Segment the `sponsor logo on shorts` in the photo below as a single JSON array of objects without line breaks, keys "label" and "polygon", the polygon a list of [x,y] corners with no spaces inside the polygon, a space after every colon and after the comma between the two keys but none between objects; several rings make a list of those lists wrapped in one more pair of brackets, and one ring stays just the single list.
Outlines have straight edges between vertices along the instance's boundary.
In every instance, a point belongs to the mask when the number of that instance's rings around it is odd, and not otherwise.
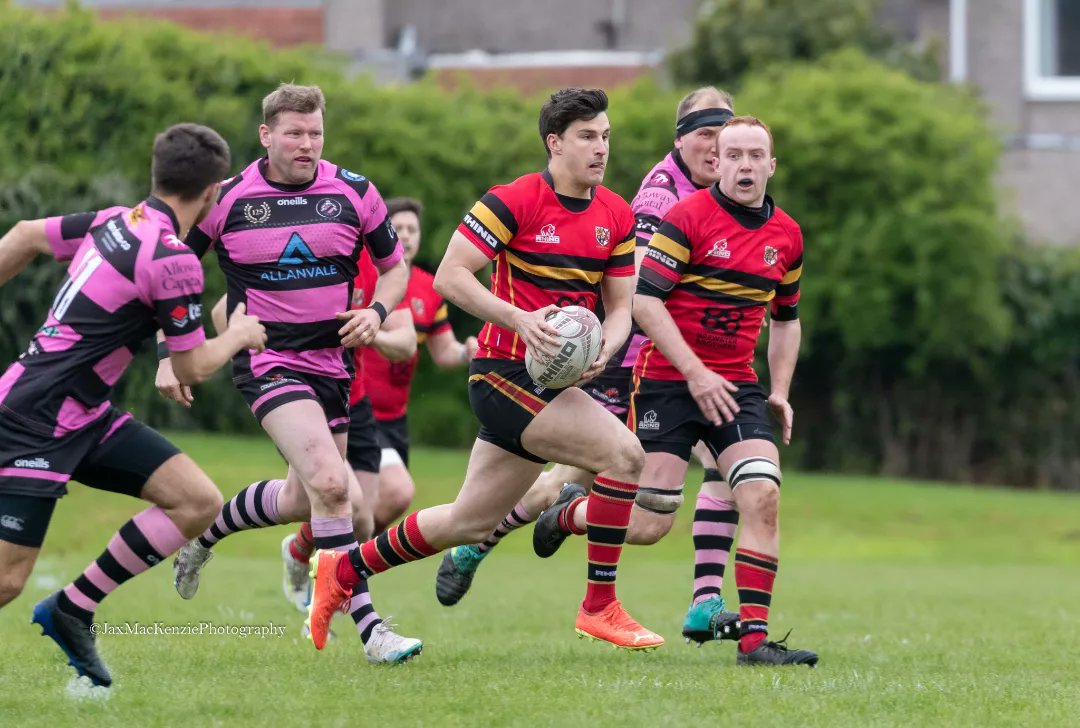
[{"label": "sponsor logo on shorts", "polygon": [[643,414],[638,423],[638,430],[659,430],[660,425],[657,412],[654,410],[649,410]]},{"label": "sponsor logo on shorts", "polygon": [[37,457],[32,459],[18,459],[14,461],[14,467],[46,470],[51,467],[51,463],[47,460],[41,457]]},{"label": "sponsor logo on shorts", "polygon": [[303,384],[299,380],[283,376],[284,375],[277,374],[270,377],[270,381],[260,386],[260,391],[264,391],[273,388],[286,384]]},{"label": "sponsor logo on shorts", "polygon": [[540,231],[535,237],[536,243],[557,244],[560,242],[560,238],[556,233],[556,227],[552,224],[547,224],[542,227]]},{"label": "sponsor logo on shorts", "polygon": [[2,515],[0,518],[0,527],[15,531],[20,531],[24,530],[23,525],[23,519],[10,515]]},{"label": "sponsor logo on shorts", "polygon": [[244,205],[243,212],[245,218],[250,224],[257,225],[264,224],[270,219],[271,213],[271,209],[268,203],[264,201],[259,205],[256,206],[249,203]]},{"label": "sponsor logo on shorts", "polygon": [[316,205],[316,213],[322,217],[328,219],[335,219],[341,214],[342,210],[341,204],[335,200],[330,198],[322,198]]},{"label": "sponsor logo on shorts", "polygon": [[276,203],[279,206],[292,206],[309,205],[307,197],[291,197],[289,198],[279,198]]}]

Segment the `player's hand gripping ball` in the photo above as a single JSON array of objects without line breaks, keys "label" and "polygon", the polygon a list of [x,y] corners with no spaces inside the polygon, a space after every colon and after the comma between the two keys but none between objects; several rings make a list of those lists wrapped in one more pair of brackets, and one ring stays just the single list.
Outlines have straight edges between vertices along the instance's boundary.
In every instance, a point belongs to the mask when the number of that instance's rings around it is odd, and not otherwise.
[{"label": "player's hand gripping ball", "polygon": [[602,336],[601,323],[595,314],[587,308],[576,306],[567,306],[548,315],[545,321],[558,331],[559,353],[549,360],[534,356],[527,347],[525,355],[525,364],[528,372],[536,383],[545,387],[555,389],[567,387],[575,383],[600,355]]}]

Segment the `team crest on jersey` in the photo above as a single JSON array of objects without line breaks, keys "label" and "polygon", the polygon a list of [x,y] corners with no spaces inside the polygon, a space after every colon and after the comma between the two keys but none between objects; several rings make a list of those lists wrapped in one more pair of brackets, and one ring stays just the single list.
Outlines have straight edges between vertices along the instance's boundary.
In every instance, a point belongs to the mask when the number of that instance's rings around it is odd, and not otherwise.
[{"label": "team crest on jersey", "polygon": [[134,225],[147,219],[146,218],[144,204],[141,203],[130,210],[127,215],[129,225]]},{"label": "team crest on jersey", "polygon": [[160,239],[163,244],[170,248],[178,250],[185,250],[187,247],[177,236],[171,233],[164,233]]},{"label": "team crest on jersey", "polygon": [[342,177],[348,180],[355,182],[363,182],[366,178],[362,175],[352,172],[346,169],[342,168],[340,171]]},{"label": "team crest on jersey", "polygon": [[412,308],[416,315],[421,316],[424,314],[424,303],[422,299],[417,298],[413,298],[411,302]]},{"label": "team crest on jersey", "polygon": [[771,246],[766,246],[764,250],[764,262],[769,265],[774,265],[778,259],[778,250]]},{"label": "team crest on jersey", "polygon": [[332,198],[324,198],[319,200],[315,208],[318,215],[327,219],[335,219],[341,214],[342,210],[341,204]]},{"label": "team crest on jersey", "polygon": [[716,257],[727,259],[731,257],[731,252],[728,248],[728,242],[725,238],[715,242],[714,242],[711,250],[707,254],[707,256]]},{"label": "team crest on jersey", "polygon": [[556,227],[552,224],[548,224],[543,226],[535,238],[537,243],[557,244],[560,242],[560,238],[556,233]]},{"label": "team crest on jersey", "polygon": [[595,233],[597,242],[600,246],[605,247],[610,243],[610,231],[607,227],[595,226]]},{"label": "team crest on jersey", "polygon": [[271,209],[268,203],[264,201],[259,205],[253,205],[249,203],[244,205],[243,212],[245,219],[250,223],[254,225],[259,225],[267,222],[271,215]]},{"label": "team crest on jersey", "polygon": [[666,172],[658,171],[649,180],[649,185],[668,186],[672,185],[672,179]]}]

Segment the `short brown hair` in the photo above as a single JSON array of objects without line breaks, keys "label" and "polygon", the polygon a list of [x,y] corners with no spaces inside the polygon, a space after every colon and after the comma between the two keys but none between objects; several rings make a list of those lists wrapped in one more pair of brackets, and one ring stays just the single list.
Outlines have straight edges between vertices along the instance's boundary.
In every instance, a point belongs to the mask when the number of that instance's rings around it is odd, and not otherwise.
[{"label": "short brown hair", "polygon": [[217,132],[208,127],[191,123],[181,123],[168,128],[155,137],[152,154],[151,171],[153,194],[175,196],[186,202],[196,199],[208,186],[225,178],[229,172],[230,162],[230,151],[227,143]]},{"label": "short brown hair", "polygon": [[539,132],[548,157],[552,156],[547,144],[547,137],[551,134],[562,135],[572,123],[579,120],[590,121],[608,109],[608,98],[603,89],[565,88],[552,94],[547,102],[542,106],[538,121]]},{"label": "short brown hair", "polygon": [[772,156],[774,146],[772,133],[767,124],[754,116],[746,115],[734,117],[726,122],[721,129],[721,132],[729,127],[741,125],[763,128],[767,133],[769,140],[769,152]]},{"label": "short brown hair", "polygon": [[303,86],[292,84],[282,83],[279,87],[265,97],[262,102],[263,118],[263,123],[271,127],[281,113],[290,112],[309,114],[318,111],[325,113],[326,101],[322,90],[317,86]]},{"label": "short brown hair", "polygon": [[403,212],[412,212],[417,216],[418,220],[422,220],[422,214],[423,208],[422,204],[418,199],[410,197],[396,197],[388,199],[386,203],[388,217]]},{"label": "short brown hair", "polygon": [[722,105],[734,110],[733,99],[730,93],[720,90],[713,86],[704,86],[690,92],[678,103],[676,115],[676,123],[685,116],[699,102],[707,99],[718,105]]}]

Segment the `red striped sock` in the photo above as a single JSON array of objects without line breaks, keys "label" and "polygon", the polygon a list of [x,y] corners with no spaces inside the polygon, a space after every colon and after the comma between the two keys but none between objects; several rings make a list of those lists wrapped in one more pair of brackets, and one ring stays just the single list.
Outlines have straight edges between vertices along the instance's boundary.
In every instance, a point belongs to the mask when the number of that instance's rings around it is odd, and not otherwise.
[{"label": "red striped sock", "polygon": [[574,522],[574,515],[577,508],[588,501],[588,497],[582,496],[570,502],[559,514],[557,518],[557,524],[564,533],[568,533],[576,535],[584,535],[587,531],[578,528]]},{"label": "red striped sock", "polygon": [[347,589],[351,588],[361,580],[403,564],[419,560],[436,554],[440,551],[431,546],[423,536],[418,525],[418,513],[412,513],[396,526],[361,544],[358,549],[350,551],[348,560],[343,559],[339,562],[337,575],[339,583]]},{"label": "red striped sock", "polygon": [[302,563],[308,563],[311,555],[314,550],[314,537],[309,522],[303,522],[299,528],[294,539],[289,544],[289,551],[293,558]]},{"label": "red striped sock", "polygon": [[587,530],[588,581],[583,607],[587,612],[596,613],[615,600],[615,585],[617,568],[638,485],[627,483],[599,475],[595,480],[592,492],[587,500],[586,512]]},{"label": "red striped sock", "polygon": [[744,653],[750,652],[766,639],[768,631],[768,617],[774,583],[778,568],[778,557],[743,549],[736,549],[734,562],[735,578],[740,600],[740,651]]}]

